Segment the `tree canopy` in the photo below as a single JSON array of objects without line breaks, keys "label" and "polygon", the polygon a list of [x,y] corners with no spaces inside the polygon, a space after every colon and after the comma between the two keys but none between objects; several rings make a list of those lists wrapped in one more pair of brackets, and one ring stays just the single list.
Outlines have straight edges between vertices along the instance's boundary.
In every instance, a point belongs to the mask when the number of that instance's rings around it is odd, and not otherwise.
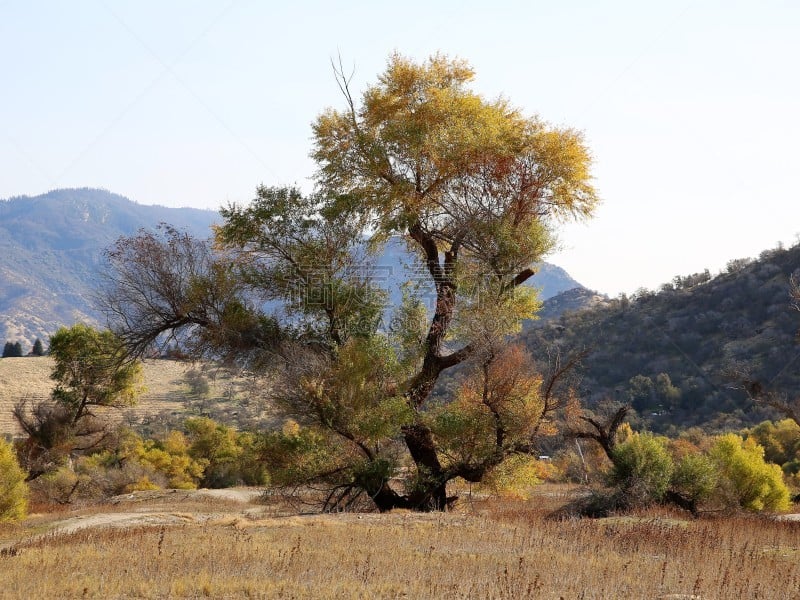
[{"label": "tree canopy", "polygon": [[[386,71],[356,99],[341,72],[337,73],[345,108],[325,110],[314,123],[313,157],[319,165],[316,192],[307,196],[295,189],[260,187],[251,205],[226,207],[212,248],[171,229],[120,240],[109,254],[110,267],[104,302],[116,330],[132,352],[141,353],[154,341],[179,338],[196,351],[273,367],[272,395],[292,421],[268,437],[265,451],[273,465],[272,481],[327,485],[325,506],[335,510],[366,496],[382,510],[398,507],[442,510],[447,504],[446,483],[459,476],[477,482],[511,455],[530,451],[542,421],[563,404],[556,396],[563,369],[538,376],[522,348],[505,350],[506,336],[519,330],[522,319],[534,317],[539,304],[533,289],[523,285],[535,272],[535,265],[555,244],[555,229],[561,220],[590,218],[598,200],[590,176],[591,158],[579,131],[551,126],[537,117],[527,117],[503,99],[487,100],[468,88],[474,73],[465,62],[437,55],[420,64],[396,54],[390,57]],[[417,258],[419,270],[435,292],[435,302],[426,307],[410,286],[389,327],[380,327],[387,297],[373,286],[373,253],[392,237],[402,239]],[[436,407],[428,400],[441,372],[464,362],[470,375],[452,406]],[[405,472],[400,488],[389,482]],[[268,316],[265,303],[281,307]]]},{"label": "tree canopy", "polygon": [[124,406],[132,404],[139,390],[141,375],[140,363],[125,363],[123,349],[115,335],[109,330],[99,331],[82,324],[77,324],[69,328],[61,328],[50,339],[50,354],[55,363],[51,377],[57,384],[53,394],[54,401],[69,409],[74,424],[90,413],[91,407],[104,406]]},{"label": "tree canopy", "polygon": [[28,478],[33,479],[57,467],[71,454],[95,448],[108,434],[106,424],[94,414],[95,407],[118,407],[130,405],[141,391],[141,363],[128,359],[127,353],[116,335],[109,330],[100,331],[83,324],[77,324],[69,328],[62,327],[50,338],[50,353],[54,364],[51,377],[57,384],[51,395],[51,401],[36,402],[29,408],[26,398],[21,400],[15,405],[13,412],[15,419],[28,437],[21,447],[21,456],[29,472]]}]

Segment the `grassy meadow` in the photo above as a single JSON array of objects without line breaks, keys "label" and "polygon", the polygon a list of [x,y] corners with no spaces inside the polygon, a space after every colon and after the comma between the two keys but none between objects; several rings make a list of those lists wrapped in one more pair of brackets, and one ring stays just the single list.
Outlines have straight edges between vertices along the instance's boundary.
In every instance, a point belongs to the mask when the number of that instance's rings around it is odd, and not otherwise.
[{"label": "grassy meadow", "polygon": [[[423,598],[682,599],[800,599],[800,521],[774,519],[767,516],[708,514],[694,520],[687,514],[661,509],[601,519],[555,519],[558,509],[581,493],[576,486],[543,484],[534,488],[531,500],[488,499],[461,488],[462,500],[446,514],[423,514],[401,511],[386,513],[303,514],[297,508],[254,489],[196,490],[162,490],[131,493],[96,504],[32,504],[29,518],[18,524],[0,524],[0,598],[309,598]],[[136,408],[126,409],[128,418],[186,411],[193,402],[185,376],[191,365],[170,361],[148,361],[145,365],[145,393]],[[9,410],[18,397],[45,398],[51,389],[49,358],[0,359],[0,433],[14,432]],[[217,377],[207,395],[226,410],[241,408],[242,399],[225,401],[225,389],[236,383],[241,394],[245,383]]]},{"label": "grassy meadow", "polygon": [[0,598],[506,598],[628,598],[779,599],[800,598],[800,522],[741,516],[692,518],[662,510],[605,519],[555,520],[551,512],[570,496],[570,488],[544,484],[529,501],[495,500],[465,501],[448,514],[389,513],[372,514],[300,515],[279,504],[186,492],[137,494],[108,505],[32,516],[21,525],[3,525],[0,534]]},{"label": "grassy meadow", "polygon": [[[195,413],[213,413],[224,414],[227,422],[235,422],[238,415],[245,419],[247,408],[242,410],[242,400],[249,398],[252,382],[243,377],[237,377],[218,369],[204,371],[209,385],[208,393],[202,398],[193,397],[186,376],[192,370],[202,369],[202,365],[172,360],[144,360],[143,365],[143,392],[134,406],[120,409],[107,409],[103,411],[112,420],[133,422],[145,419],[155,419],[164,414],[179,415],[189,410]],[[20,433],[11,412],[15,403],[23,399],[34,401],[47,399],[55,384],[50,378],[53,364],[51,357],[0,358],[0,435]],[[250,406],[248,417],[256,420],[266,417],[263,406]]]}]

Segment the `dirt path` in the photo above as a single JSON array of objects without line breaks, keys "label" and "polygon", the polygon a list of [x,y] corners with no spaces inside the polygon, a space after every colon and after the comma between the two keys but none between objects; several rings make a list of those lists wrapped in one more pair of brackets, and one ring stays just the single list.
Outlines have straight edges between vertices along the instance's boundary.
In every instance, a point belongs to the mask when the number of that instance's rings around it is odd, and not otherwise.
[{"label": "dirt path", "polygon": [[779,515],[775,518],[780,521],[800,521],[800,513],[791,513],[793,514],[788,514]]},{"label": "dirt path", "polygon": [[[85,515],[78,515],[48,522],[46,533],[30,537],[27,542],[40,537],[57,534],[68,534],[85,529],[104,527],[125,528],[143,526],[158,526],[232,521],[259,509],[246,506],[264,493],[259,488],[229,488],[223,489],[180,490],[159,490],[136,492],[115,497],[110,500],[110,504],[126,508],[122,511],[102,512]],[[198,501],[206,503],[212,499],[211,510],[196,510]],[[241,504],[241,512],[230,503]],[[213,500],[220,500],[220,506],[214,506]]]},{"label": "dirt path", "polygon": [[176,513],[150,512],[138,513],[102,513],[91,515],[75,517],[56,522],[48,534],[59,533],[69,534],[84,529],[98,527],[120,527],[124,528],[143,525],[148,526],[171,525],[184,523],[197,522],[195,515]]},{"label": "dirt path", "polygon": [[195,492],[197,496],[203,496],[246,503],[251,502],[257,499],[263,494],[263,490],[250,488],[226,488],[224,489],[202,489]]}]

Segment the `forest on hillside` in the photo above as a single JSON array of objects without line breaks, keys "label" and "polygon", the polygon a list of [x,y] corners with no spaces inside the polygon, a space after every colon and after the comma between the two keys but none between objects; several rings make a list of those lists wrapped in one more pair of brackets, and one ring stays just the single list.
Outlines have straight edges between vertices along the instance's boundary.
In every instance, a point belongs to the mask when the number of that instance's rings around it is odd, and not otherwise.
[{"label": "forest on hillside", "polygon": [[800,314],[790,299],[790,280],[800,274],[800,243],[789,248],[780,247],[762,252],[758,259],[731,260],[724,272],[712,277],[708,272],[676,277],[657,291],[641,290],[631,297],[621,296],[586,309],[565,313],[557,319],[535,322],[522,335],[533,356],[546,356],[554,352],[589,351],[581,366],[581,395],[591,406],[607,400],[631,404],[636,412],[635,423],[655,431],[674,434],[681,429],[697,425],[710,432],[729,430],[759,422],[776,414],[753,404],[743,389],[743,381],[758,381],[772,391],[792,397],[800,396],[800,347],[797,336],[800,326]]}]

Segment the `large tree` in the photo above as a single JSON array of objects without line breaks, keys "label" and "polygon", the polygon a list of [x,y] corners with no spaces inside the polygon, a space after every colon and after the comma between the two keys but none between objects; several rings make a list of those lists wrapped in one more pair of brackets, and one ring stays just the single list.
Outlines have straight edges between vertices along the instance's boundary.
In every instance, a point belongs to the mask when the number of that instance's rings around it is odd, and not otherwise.
[{"label": "large tree", "polygon": [[[495,339],[514,331],[521,319],[530,316],[531,304],[520,303],[515,289],[533,275],[536,262],[553,246],[552,225],[560,217],[588,217],[597,201],[589,179],[590,157],[579,132],[551,127],[537,118],[526,118],[504,100],[487,101],[466,87],[474,73],[465,62],[436,55],[422,65],[395,54],[376,84],[367,88],[357,103],[341,73],[339,80],[347,103],[344,110],[328,110],[314,124],[315,144],[313,155],[320,165],[319,182],[323,190],[344,196],[349,207],[375,228],[378,236],[402,235],[423,261],[436,290],[436,302],[424,342],[421,363],[404,392],[413,410],[418,412],[428,398],[440,373],[474,354],[490,332]],[[415,462],[441,483],[434,492],[437,504],[444,498],[444,473],[430,429],[419,419],[404,428],[404,437]],[[445,343],[454,323],[460,326],[460,346],[450,349]]]},{"label": "large tree", "polygon": [[[381,78],[356,101],[347,79],[337,74],[346,107],[325,112],[314,122],[314,157],[319,165],[317,192],[306,198],[296,190],[261,187],[253,204],[223,209],[224,223],[216,230],[217,254],[204,250],[201,273],[185,274],[163,263],[168,255],[182,265],[199,252],[174,231],[158,239],[150,233],[120,241],[110,255],[112,269],[105,303],[122,337],[138,352],[160,335],[184,328],[187,338],[206,342],[195,347],[229,357],[232,338],[253,350],[248,357],[276,357],[282,377],[272,379],[275,398],[297,424],[271,436],[266,450],[285,482],[328,483],[327,506],[342,507],[365,491],[381,510],[399,507],[442,509],[447,505],[446,482],[458,477],[477,482],[512,453],[529,452],[542,421],[557,407],[556,382],[564,373],[563,364],[546,378],[537,377],[522,350],[504,351],[505,340],[540,306],[532,289],[524,285],[554,243],[554,228],[561,219],[590,217],[598,199],[590,183],[590,158],[580,133],[526,117],[504,100],[488,101],[467,87],[474,74],[465,62],[437,55],[421,64],[394,54]],[[388,332],[379,330],[384,298],[371,284],[374,273],[368,257],[391,238],[401,238],[418,259],[421,274],[434,290],[435,301],[428,309],[409,291]],[[430,406],[430,395],[442,371],[468,362],[467,380],[450,407]],[[414,466],[403,488],[390,483],[406,460]],[[280,301],[282,314],[270,319],[259,312],[264,301]]]}]

